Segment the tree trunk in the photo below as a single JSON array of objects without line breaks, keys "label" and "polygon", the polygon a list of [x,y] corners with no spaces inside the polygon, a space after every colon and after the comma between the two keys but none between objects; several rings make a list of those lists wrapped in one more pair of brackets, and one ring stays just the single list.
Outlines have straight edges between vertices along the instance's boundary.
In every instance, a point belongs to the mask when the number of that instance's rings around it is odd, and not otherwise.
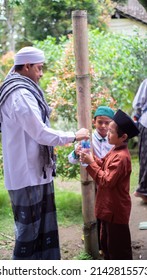
[{"label": "tree trunk", "polygon": [[8,51],[15,51],[15,46],[14,29],[14,10],[13,6],[10,6],[10,4],[8,0],[4,0],[3,5],[5,10],[5,14],[6,20],[4,24],[5,26],[4,31],[6,38],[5,46],[6,45],[8,46],[4,48],[7,48]]},{"label": "tree trunk", "polygon": [[[72,14],[73,30],[74,42],[74,46],[76,70],[76,80],[77,102],[78,124],[79,128],[83,127],[87,128],[92,132],[91,107],[90,84],[89,67],[88,48],[87,15],[87,11],[73,11]],[[96,219],[94,214],[95,194],[95,183],[89,175],[85,168],[81,165],[81,178],[82,200],[82,211],[84,224],[83,228],[84,232],[84,237],[85,251],[92,256],[93,260],[98,258],[98,241],[97,232]]]}]

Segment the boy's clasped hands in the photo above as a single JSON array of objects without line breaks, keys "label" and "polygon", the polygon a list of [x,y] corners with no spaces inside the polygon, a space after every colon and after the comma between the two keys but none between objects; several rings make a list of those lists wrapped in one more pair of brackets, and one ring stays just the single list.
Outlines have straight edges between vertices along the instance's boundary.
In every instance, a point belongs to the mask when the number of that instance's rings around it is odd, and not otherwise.
[{"label": "boy's clasped hands", "polygon": [[90,148],[82,148],[82,146],[80,142],[76,147],[75,149],[75,153],[78,157],[79,155],[79,161],[82,163],[91,164],[94,160],[94,158],[92,152],[88,149]]},{"label": "boy's clasped hands", "polygon": [[93,162],[94,162],[94,158],[92,153],[88,151],[88,154],[86,151],[82,150],[81,149],[79,156],[80,154],[80,158],[79,158],[81,163],[85,163],[89,165],[90,164]]}]

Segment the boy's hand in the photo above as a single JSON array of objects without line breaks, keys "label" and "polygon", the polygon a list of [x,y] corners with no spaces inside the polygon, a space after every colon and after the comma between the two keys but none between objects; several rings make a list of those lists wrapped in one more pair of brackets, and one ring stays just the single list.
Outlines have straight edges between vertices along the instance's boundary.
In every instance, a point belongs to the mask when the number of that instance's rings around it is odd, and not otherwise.
[{"label": "boy's hand", "polygon": [[88,164],[92,164],[90,163],[94,162],[94,158],[91,152],[90,153],[86,153],[83,151],[81,151],[80,154],[80,162]]},{"label": "boy's hand", "polygon": [[78,144],[74,151],[76,155],[80,155],[81,149],[81,144]]}]

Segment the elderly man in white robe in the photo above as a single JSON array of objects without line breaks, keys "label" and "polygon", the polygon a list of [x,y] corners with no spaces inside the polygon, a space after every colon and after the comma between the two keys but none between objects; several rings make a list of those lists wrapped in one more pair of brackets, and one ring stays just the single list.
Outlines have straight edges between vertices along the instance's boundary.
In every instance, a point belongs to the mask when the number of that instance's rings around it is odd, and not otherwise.
[{"label": "elderly man in white robe", "polygon": [[38,84],[39,80],[43,74],[43,66],[45,58],[42,50],[32,47],[24,47],[14,56],[14,65],[10,71],[0,89],[0,109],[4,171],[5,186],[9,193],[11,201],[15,224],[15,244],[12,258],[16,260],[40,259],[47,260],[56,260],[60,259],[60,251],[57,220],[56,217],[56,208],[54,198],[54,190],[53,177],[55,174],[55,164],[53,147],[58,145],[62,146],[70,142],[79,141],[83,139],[89,139],[89,130],[82,128],[76,132],[66,132],[52,129],[50,126],[49,117],[51,109],[46,102],[42,91]]}]

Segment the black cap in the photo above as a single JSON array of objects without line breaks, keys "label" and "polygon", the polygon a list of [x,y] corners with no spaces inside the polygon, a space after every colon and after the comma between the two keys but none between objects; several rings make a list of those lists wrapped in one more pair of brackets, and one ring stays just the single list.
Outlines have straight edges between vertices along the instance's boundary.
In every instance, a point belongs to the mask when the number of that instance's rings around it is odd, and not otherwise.
[{"label": "black cap", "polygon": [[126,113],[119,109],[115,114],[113,118],[114,122],[116,122],[116,123],[123,132],[127,134],[129,139],[135,137],[133,136],[137,136],[139,133],[139,131],[136,125],[132,119],[131,118],[131,117],[126,114]]}]

